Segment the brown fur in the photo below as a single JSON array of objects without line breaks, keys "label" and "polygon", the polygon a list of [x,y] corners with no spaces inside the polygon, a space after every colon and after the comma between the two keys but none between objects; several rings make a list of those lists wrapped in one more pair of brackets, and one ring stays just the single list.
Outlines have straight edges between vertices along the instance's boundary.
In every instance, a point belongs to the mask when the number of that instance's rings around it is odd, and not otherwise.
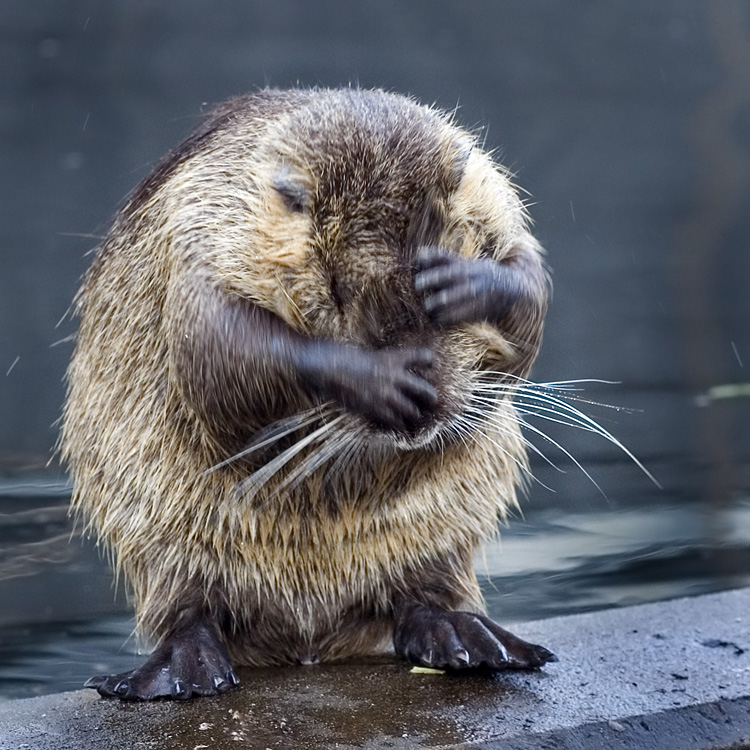
[{"label": "brown fur", "polygon": [[[224,104],[135,191],[106,238],[78,296],[80,331],[68,375],[69,393],[64,415],[63,452],[75,482],[73,505],[112,553],[134,593],[139,630],[148,637],[162,639],[186,608],[203,608],[217,625],[235,662],[255,665],[364,654],[383,648],[391,634],[394,602],[405,596],[451,609],[482,610],[483,603],[472,568],[473,552],[514,504],[525,454],[511,401],[499,398],[493,408],[504,428],[487,426],[459,439],[450,425],[471,397],[471,382],[480,371],[525,376],[538,350],[546,301],[546,277],[520,201],[506,173],[444,114],[399,96],[376,91],[267,91]],[[209,471],[238,451],[264,426],[317,406],[291,375],[263,364],[235,379],[230,348],[204,325],[201,305],[210,305],[213,294],[254,303],[276,315],[300,333],[365,346],[428,346],[436,352],[437,418],[416,436],[383,435],[359,417],[332,406],[314,428],[344,414],[331,433],[343,445],[351,434],[353,447],[295,483],[285,486],[295,461],[251,491],[241,481],[275,455],[277,446]],[[499,329],[483,322],[441,329],[431,326],[411,285],[414,252],[419,243],[438,244],[468,258],[489,257],[527,267],[531,302],[511,311]],[[298,211],[296,189],[310,210]]]}]

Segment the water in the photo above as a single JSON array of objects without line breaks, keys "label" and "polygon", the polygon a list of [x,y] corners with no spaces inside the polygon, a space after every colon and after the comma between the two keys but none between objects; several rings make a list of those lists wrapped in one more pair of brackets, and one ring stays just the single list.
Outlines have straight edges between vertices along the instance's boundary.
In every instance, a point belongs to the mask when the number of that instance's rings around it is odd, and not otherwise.
[{"label": "water", "polygon": [[[707,512],[705,503],[659,501],[664,493],[653,492],[650,498],[645,492],[636,506],[619,507],[611,499],[571,513],[559,505],[540,507],[532,501],[524,519],[513,519],[502,529],[500,540],[487,545],[476,565],[492,617],[507,623],[702,593],[750,584],[750,497],[739,498],[717,514]],[[115,592],[110,573],[91,542],[72,536],[66,513],[67,489],[57,484],[56,496],[7,494],[0,501],[0,549],[5,551],[0,561],[0,600],[12,604],[0,613],[0,697],[19,698],[79,688],[93,674],[119,672],[136,666],[140,660],[133,631],[133,620],[121,591]]]}]

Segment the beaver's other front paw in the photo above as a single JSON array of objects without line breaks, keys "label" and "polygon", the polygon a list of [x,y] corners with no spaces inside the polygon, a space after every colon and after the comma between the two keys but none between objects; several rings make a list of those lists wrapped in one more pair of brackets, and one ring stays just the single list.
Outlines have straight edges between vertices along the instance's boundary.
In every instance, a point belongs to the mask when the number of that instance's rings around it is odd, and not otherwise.
[{"label": "beaver's other front paw", "polygon": [[422,296],[423,307],[435,325],[443,326],[487,320],[493,322],[499,321],[512,305],[516,297],[516,281],[514,271],[491,259],[464,259],[439,247],[421,247],[416,256],[417,269],[414,278],[414,290]]}]

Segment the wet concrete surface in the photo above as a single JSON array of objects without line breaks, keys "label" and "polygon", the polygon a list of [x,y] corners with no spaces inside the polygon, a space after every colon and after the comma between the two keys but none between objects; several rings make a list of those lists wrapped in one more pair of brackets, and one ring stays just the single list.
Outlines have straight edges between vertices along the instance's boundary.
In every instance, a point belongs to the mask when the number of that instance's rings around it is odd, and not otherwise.
[{"label": "wet concrete surface", "polygon": [[734,748],[750,747],[750,588],[713,595],[527,623],[514,628],[518,634],[546,645],[557,653],[561,660],[539,672],[460,676],[412,673],[408,665],[389,658],[331,666],[240,671],[242,686],[236,694],[186,703],[123,704],[99,698],[92,690],[0,703],[0,748],[158,748],[195,750],[233,748],[450,748],[591,748],[614,747],[647,749]]}]

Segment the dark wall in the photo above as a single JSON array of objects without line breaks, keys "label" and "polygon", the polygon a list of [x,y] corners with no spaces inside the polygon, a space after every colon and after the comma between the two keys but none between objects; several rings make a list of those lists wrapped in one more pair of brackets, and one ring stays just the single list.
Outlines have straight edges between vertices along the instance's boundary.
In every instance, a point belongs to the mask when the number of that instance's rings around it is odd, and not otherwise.
[{"label": "dark wall", "polygon": [[[216,3],[115,0],[2,0],[0,15],[0,466],[43,464],[52,448],[63,394],[62,377],[72,344],[51,345],[75,331],[69,320],[59,326],[99,236],[123,198],[163,153],[187,134],[206,105],[264,85],[381,86],[453,109],[465,125],[484,128],[484,136],[532,196],[532,213],[554,270],[555,292],[543,353],[534,376],[542,380],[594,377],[622,381],[621,387],[589,387],[596,398],[642,408],[641,414],[617,416],[609,426],[643,458],[679,482],[689,468],[702,491],[726,494],[748,486],[748,399],[698,406],[693,398],[715,384],[750,380],[750,293],[750,5],[739,0],[632,0],[602,3],[585,0],[379,0],[373,3],[228,0]],[[611,455],[598,442],[565,433],[565,441],[594,463]]]}]

